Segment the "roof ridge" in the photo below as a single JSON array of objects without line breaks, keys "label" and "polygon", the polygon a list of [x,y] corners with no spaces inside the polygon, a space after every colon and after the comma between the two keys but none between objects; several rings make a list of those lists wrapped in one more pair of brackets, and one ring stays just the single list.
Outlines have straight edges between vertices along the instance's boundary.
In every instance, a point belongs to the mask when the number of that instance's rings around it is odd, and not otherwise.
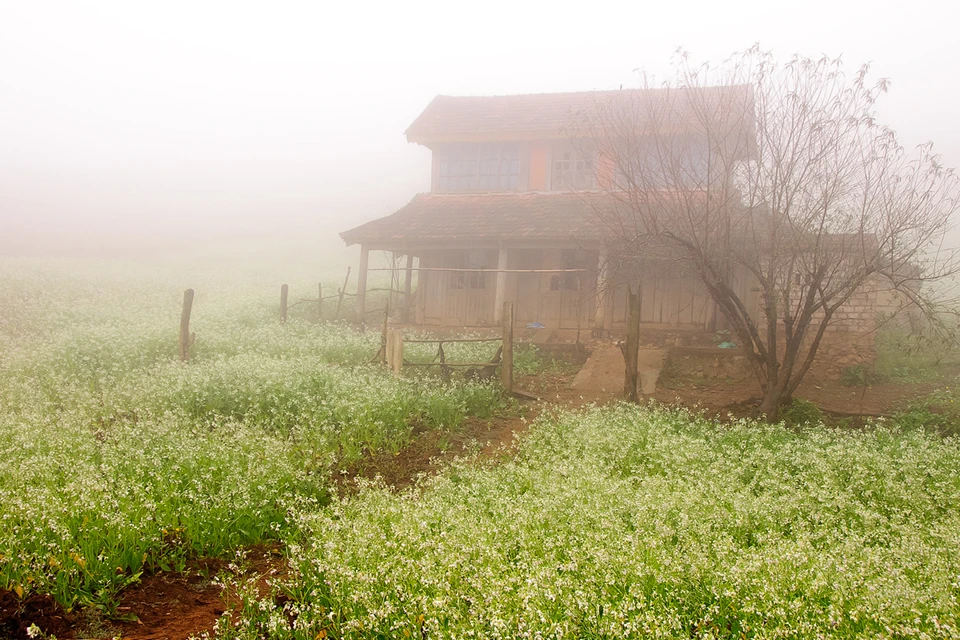
[{"label": "roof ridge", "polygon": [[600,193],[593,191],[558,191],[536,190],[527,190],[525,191],[502,191],[448,192],[423,192],[416,194],[416,197],[450,197],[459,198],[468,197],[472,198],[477,197],[510,196],[514,197],[529,196],[553,196],[574,195],[586,193]]},{"label": "roof ridge", "polygon": [[585,89],[569,91],[553,91],[493,94],[436,94],[432,100],[440,98],[465,99],[505,98],[518,97],[516,98],[534,97],[587,95],[594,94],[606,94],[649,91],[655,91],[667,89],[674,90],[686,90],[690,89],[707,90],[718,90],[752,86],[744,83],[736,84],[720,84],[694,87],[682,86],[629,87],[620,86],[614,89]]}]

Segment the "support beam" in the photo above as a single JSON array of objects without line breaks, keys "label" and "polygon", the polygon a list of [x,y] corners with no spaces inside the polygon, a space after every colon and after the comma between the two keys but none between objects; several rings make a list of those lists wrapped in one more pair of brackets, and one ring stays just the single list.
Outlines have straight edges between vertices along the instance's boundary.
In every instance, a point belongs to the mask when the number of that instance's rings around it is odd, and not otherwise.
[{"label": "support beam", "polygon": [[512,302],[508,301],[503,304],[501,312],[503,327],[502,331],[501,370],[501,377],[504,388],[508,394],[513,393],[513,344],[514,314],[514,306]]},{"label": "support beam", "polygon": [[599,253],[596,288],[596,307],[593,326],[594,333],[598,335],[602,335],[605,325],[605,316],[607,300],[608,274],[608,254],[606,249],[602,248]]},{"label": "support beam", "polygon": [[501,246],[498,256],[498,271],[496,277],[496,283],[494,307],[495,311],[495,322],[500,323],[503,317],[503,307],[505,300],[506,293],[507,275],[508,254],[506,248]]},{"label": "support beam", "polygon": [[412,307],[412,280],[413,268],[412,270],[414,255],[408,252],[406,259],[404,289],[404,301],[403,322],[409,324]]},{"label": "support beam", "polygon": [[363,324],[365,317],[365,310],[368,266],[369,260],[369,248],[366,246],[361,246],[360,265],[356,297],[356,321]]}]

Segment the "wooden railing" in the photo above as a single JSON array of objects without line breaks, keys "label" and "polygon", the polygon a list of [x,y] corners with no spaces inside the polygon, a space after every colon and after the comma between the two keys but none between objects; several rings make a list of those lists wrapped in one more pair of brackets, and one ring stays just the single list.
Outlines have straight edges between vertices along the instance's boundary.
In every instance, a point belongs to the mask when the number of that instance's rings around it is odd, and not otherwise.
[{"label": "wooden railing", "polygon": [[[502,332],[499,337],[482,338],[424,338],[404,339],[402,330],[398,328],[390,328],[385,319],[380,351],[375,359],[379,359],[391,369],[395,375],[399,375],[403,367],[439,367],[442,376],[447,379],[451,374],[453,368],[472,368],[478,370],[478,375],[484,378],[493,378],[496,368],[500,367],[502,384],[508,393],[513,393],[513,328],[514,316],[513,303],[508,301],[503,303],[503,323]],[[471,343],[477,342],[500,342],[501,344],[493,358],[487,362],[455,362],[447,360],[444,344]],[[424,344],[438,344],[437,354],[432,362],[413,362],[403,359],[404,344]]]}]

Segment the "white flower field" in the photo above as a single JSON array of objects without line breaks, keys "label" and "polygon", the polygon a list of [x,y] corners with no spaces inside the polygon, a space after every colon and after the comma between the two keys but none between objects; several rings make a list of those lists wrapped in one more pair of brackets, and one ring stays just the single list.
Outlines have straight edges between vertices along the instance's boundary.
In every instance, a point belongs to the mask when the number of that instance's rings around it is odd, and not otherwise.
[{"label": "white flower field", "polygon": [[[800,430],[736,420],[719,423],[683,410],[621,405],[543,411],[509,458],[468,455],[401,491],[368,481],[356,492],[337,492],[334,475],[364,455],[402,451],[419,429],[454,429],[467,418],[512,409],[493,383],[440,380],[420,373],[395,378],[372,360],[380,333],[312,320],[304,304],[282,325],[277,313],[278,280],[238,283],[227,276],[191,282],[143,268],[109,272],[89,265],[7,261],[0,265],[0,587],[21,597],[48,593],[67,610],[113,612],[124,588],[157,571],[178,571],[197,556],[232,557],[236,551],[260,543],[278,544],[290,569],[264,583],[226,576],[241,597],[218,621],[214,635],[225,638],[647,638],[960,637],[960,442],[888,422],[860,430],[809,426]],[[185,287],[196,286],[194,359],[184,364],[177,359],[178,306]],[[489,358],[490,343],[462,345],[461,359]],[[429,347],[409,355],[429,360]]]}]

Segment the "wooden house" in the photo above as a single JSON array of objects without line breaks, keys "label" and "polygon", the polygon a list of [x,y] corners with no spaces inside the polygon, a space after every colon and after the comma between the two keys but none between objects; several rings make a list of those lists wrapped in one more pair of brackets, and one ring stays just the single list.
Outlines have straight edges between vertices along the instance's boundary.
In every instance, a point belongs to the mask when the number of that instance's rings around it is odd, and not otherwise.
[{"label": "wooden house", "polygon": [[[485,97],[437,96],[406,131],[407,140],[428,147],[432,153],[432,191],[417,195],[396,213],[341,233],[345,243],[362,247],[357,304],[360,318],[367,312],[365,296],[370,251],[383,250],[405,255],[407,298],[413,305],[409,320],[428,327],[480,327],[498,324],[503,301],[513,300],[517,324],[539,323],[550,329],[622,331],[627,321],[627,290],[606,263],[606,234],[597,219],[597,210],[613,205],[600,187],[612,168],[582,150],[590,145],[575,147],[568,129],[573,116],[613,91]],[[643,280],[642,325],[648,328],[711,329],[718,318],[714,303],[694,275],[667,274]],[[411,291],[414,270],[418,274],[415,291]]]}]

